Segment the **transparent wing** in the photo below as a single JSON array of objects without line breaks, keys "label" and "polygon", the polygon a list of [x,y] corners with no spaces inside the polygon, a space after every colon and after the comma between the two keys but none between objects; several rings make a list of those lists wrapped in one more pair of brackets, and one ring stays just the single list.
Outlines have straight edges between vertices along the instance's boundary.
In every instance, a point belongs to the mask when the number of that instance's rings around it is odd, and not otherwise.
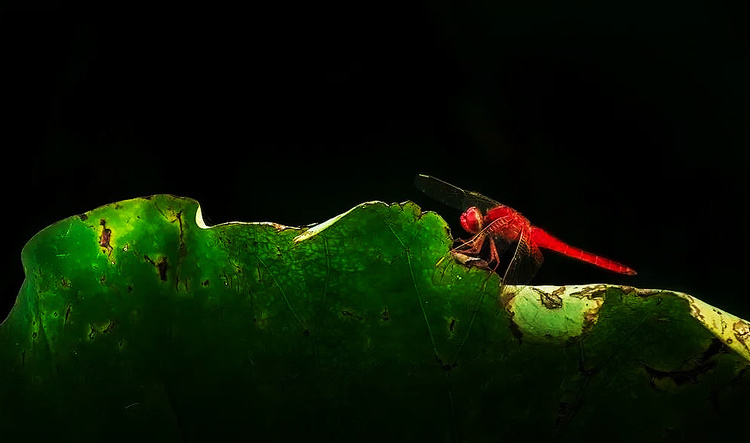
[{"label": "transparent wing", "polygon": [[430,197],[442,203],[462,211],[472,206],[479,208],[483,212],[502,204],[481,194],[471,191],[467,191],[432,176],[422,174],[418,174],[415,179],[415,184],[418,189]]},{"label": "transparent wing", "polygon": [[500,298],[503,305],[505,305],[529,283],[538,271],[542,264],[543,260],[543,256],[540,250],[530,238],[528,230],[525,230],[521,235],[502,279],[500,291]]}]

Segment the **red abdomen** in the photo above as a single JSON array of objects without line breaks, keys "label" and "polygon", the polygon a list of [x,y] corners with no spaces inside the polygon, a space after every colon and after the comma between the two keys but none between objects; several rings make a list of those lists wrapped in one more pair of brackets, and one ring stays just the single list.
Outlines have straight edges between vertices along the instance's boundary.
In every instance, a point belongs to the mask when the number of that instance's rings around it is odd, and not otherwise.
[{"label": "red abdomen", "polygon": [[628,275],[636,275],[636,271],[626,266],[611,260],[596,255],[569,245],[556,238],[539,228],[532,226],[530,230],[530,236],[532,241],[539,247],[549,249],[575,259],[581,260],[602,268],[615,272]]}]

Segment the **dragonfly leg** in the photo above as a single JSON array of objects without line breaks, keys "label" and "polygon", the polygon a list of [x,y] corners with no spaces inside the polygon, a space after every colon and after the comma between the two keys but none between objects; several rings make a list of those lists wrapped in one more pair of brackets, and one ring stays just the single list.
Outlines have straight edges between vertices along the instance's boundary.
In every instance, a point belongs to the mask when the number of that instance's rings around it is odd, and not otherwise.
[{"label": "dragonfly leg", "polygon": [[469,240],[459,240],[463,243],[453,250],[469,255],[475,255],[479,254],[483,245],[485,239],[485,235],[477,235]]},{"label": "dragonfly leg", "polygon": [[469,252],[469,253],[473,252],[476,248],[475,246],[476,238],[472,238],[468,240],[460,239],[456,239],[453,241],[460,243],[459,245],[454,248],[455,252],[461,250],[465,252]]},{"label": "dragonfly leg", "polygon": [[496,247],[495,241],[490,240],[490,263],[494,262],[495,264],[492,271],[496,271],[498,266],[500,265],[500,257]]}]

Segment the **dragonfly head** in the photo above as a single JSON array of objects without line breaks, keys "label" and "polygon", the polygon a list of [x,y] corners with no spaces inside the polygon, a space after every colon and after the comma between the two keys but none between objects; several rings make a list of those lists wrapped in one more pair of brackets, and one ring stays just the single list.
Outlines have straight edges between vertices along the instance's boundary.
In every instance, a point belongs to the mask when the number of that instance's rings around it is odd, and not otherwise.
[{"label": "dragonfly head", "polygon": [[482,229],[482,222],[483,220],[481,211],[475,207],[470,207],[461,215],[460,220],[461,224],[465,231],[471,234],[474,234],[478,232]]}]

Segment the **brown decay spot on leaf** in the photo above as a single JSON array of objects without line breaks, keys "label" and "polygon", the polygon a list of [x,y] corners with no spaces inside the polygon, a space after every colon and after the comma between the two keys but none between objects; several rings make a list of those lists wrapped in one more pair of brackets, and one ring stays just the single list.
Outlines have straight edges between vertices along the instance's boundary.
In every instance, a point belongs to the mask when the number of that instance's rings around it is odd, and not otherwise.
[{"label": "brown decay spot on leaf", "polygon": [[102,333],[105,334],[110,332],[116,328],[116,323],[114,320],[110,320],[110,321],[104,330],[102,330]]},{"label": "brown decay spot on leaf", "polygon": [[637,295],[643,297],[648,297],[660,294],[663,291],[656,289],[640,289],[628,286],[623,286],[622,288],[624,292],[628,293],[633,292]]},{"label": "brown decay spot on leaf", "polygon": [[100,225],[102,226],[102,230],[99,241],[99,245],[104,248],[108,251],[108,255],[111,255],[113,248],[110,244],[111,238],[111,229],[106,228],[106,222],[104,219],[100,219]]},{"label": "brown decay spot on leaf", "polygon": [[584,326],[581,333],[585,334],[591,329],[598,319],[598,313],[601,308],[603,302],[600,298],[596,300],[596,305],[590,309],[584,312]]},{"label": "brown decay spot on leaf", "polygon": [[163,256],[164,257],[161,257],[157,263],[157,267],[159,272],[160,278],[163,282],[167,280],[167,268],[168,270],[167,258]]},{"label": "brown decay spot on leaf", "polygon": [[684,363],[681,368],[670,370],[662,370],[654,368],[644,364],[644,368],[651,378],[651,384],[654,389],[664,390],[663,381],[668,379],[672,381],[677,387],[687,383],[696,383],[701,375],[707,372],[715,367],[717,363],[714,357],[722,353],[726,352],[726,348],[722,342],[718,339],[712,339],[711,343],[702,354],[691,359]]},{"label": "brown decay spot on leaf", "polygon": [[[733,324],[733,332],[736,339],[747,349],[749,349],[747,341],[750,336],[750,324],[741,319]],[[727,339],[727,343],[731,343],[731,339]]]},{"label": "brown decay spot on leaf", "polygon": [[572,293],[571,296],[579,298],[583,298],[592,299],[598,297],[606,291],[606,285],[594,285],[592,286],[586,286],[581,290],[577,292]]},{"label": "brown decay spot on leaf", "polygon": [[148,255],[144,255],[144,260],[145,260],[158,269],[159,275],[162,281],[167,281],[167,273],[168,267],[167,259],[164,255],[158,259],[158,262],[154,262]]},{"label": "brown decay spot on leaf", "polygon": [[364,318],[354,312],[345,309],[341,311],[341,315],[343,316],[347,316],[355,318],[358,320],[362,321],[363,319]]},{"label": "brown decay spot on leaf", "polygon": [[390,314],[388,308],[386,307],[381,314],[381,320],[384,321],[389,321],[390,319]]},{"label": "brown decay spot on leaf", "polygon": [[289,228],[287,226],[272,222],[271,224],[277,231],[281,231]]},{"label": "brown decay spot on leaf", "polygon": [[704,323],[706,323],[706,321],[705,316],[704,316],[699,308],[694,301],[692,297],[689,297],[689,305],[691,313],[692,316],[698,319]]},{"label": "brown decay spot on leaf", "polygon": [[563,303],[562,299],[560,295],[565,292],[565,286],[562,286],[557,289],[551,293],[548,293],[544,291],[538,290],[537,291],[539,294],[541,303],[545,308],[550,309],[558,309],[562,307]]}]

